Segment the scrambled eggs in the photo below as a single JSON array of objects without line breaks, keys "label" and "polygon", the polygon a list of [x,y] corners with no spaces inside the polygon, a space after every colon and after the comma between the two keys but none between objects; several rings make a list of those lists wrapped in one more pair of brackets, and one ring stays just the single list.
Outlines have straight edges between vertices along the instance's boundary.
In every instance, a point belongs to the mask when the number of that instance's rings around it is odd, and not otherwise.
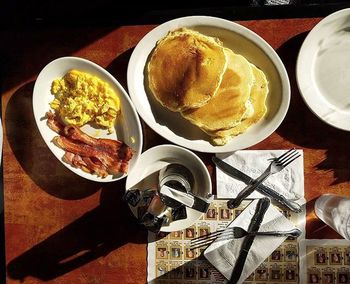
[{"label": "scrambled eggs", "polygon": [[58,112],[61,118],[66,124],[71,125],[81,126],[89,122],[92,122],[103,128],[107,128],[110,133],[113,132],[113,128],[117,116],[120,111],[120,100],[116,94],[108,84],[97,77],[77,70],[70,70],[63,78],[54,80],[51,87],[51,91],[55,98],[50,104],[51,108]]}]

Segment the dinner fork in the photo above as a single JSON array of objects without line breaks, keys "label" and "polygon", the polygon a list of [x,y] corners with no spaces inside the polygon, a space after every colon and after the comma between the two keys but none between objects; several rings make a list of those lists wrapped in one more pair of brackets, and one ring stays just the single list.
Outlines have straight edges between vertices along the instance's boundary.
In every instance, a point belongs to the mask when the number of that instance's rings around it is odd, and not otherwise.
[{"label": "dinner fork", "polygon": [[296,159],[301,156],[294,147],[277,158],[273,158],[270,163],[266,170],[257,178],[253,181],[240,192],[235,199],[232,199],[227,202],[227,205],[230,209],[238,207],[245,198],[247,197],[262,183],[271,175],[279,172]]},{"label": "dinner fork", "polygon": [[288,237],[292,237],[296,238],[300,236],[301,232],[299,229],[295,228],[291,230],[285,231],[278,231],[256,232],[249,232],[244,229],[240,227],[230,227],[225,229],[216,231],[212,233],[195,238],[191,240],[190,244],[190,248],[193,249],[205,246],[210,244],[217,239],[218,241],[232,239],[236,239],[251,235],[260,236],[274,236],[281,237],[281,236]]}]

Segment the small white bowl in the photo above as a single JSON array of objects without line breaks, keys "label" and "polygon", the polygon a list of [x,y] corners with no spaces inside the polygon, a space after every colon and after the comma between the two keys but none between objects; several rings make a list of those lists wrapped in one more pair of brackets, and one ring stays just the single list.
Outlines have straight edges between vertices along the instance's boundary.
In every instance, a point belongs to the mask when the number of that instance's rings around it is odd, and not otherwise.
[{"label": "small white bowl", "polygon": [[[194,186],[191,192],[198,196],[207,197],[212,191],[212,186],[209,173],[205,165],[198,156],[191,151],[178,146],[165,144],[151,148],[141,154],[140,158],[137,164],[130,172],[126,180],[126,190],[137,189],[143,189],[152,188],[157,189],[158,183],[158,174],[161,169],[172,163],[178,163],[188,168],[192,173],[194,177]],[[175,221],[166,226],[162,226],[160,231],[167,232],[182,230],[190,226],[201,217],[203,213],[190,208],[186,208],[187,214],[187,219]],[[130,207],[136,217],[137,215],[137,207]]]},{"label": "small white bowl", "polygon": [[53,144],[52,139],[59,134],[50,129],[46,123],[45,115],[50,109],[49,103],[55,98],[51,93],[51,85],[54,79],[63,77],[70,69],[76,69],[93,75],[98,77],[109,84],[119,96],[121,104],[121,113],[117,120],[114,133],[108,135],[107,130],[102,130],[94,128],[87,124],[81,128],[85,133],[98,138],[118,139],[123,141],[134,150],[134,156],[129,162],[129,172],[135,164],[141,152],[143,139],[140,121],[136,111],[129,97],[124,89],[116,79],[108,72],[105,69],[94,63],[85,59],[74,57],[64,57],[55,60],[46,65],[39,75],[35,83],[33,94],[33,109],[36,123],[45,142],[56,158],[64,164],[70,170],[80,176],[90,180],[101,182],[111,182],[126,177],[127,174],[113,175],[109,175],[105,178],[101,178],[85,172],[62,161],[65,151]]}]

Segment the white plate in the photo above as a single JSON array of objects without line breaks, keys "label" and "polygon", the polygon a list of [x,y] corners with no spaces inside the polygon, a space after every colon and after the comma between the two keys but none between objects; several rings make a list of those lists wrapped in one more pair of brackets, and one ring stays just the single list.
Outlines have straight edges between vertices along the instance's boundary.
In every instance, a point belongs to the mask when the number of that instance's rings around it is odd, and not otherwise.
[{"label": "white plate", "polygon": [[[236,23],[218,18],[202,16],[191,16],[177,19],[164,23],[150,32],[138,43],[133,52],[129,62],[127,75],[128,87],[130,95],[138,112],[144,121],[156,132],[172,142],[196,151],[215,153],[222,152],[228,152],[249,147],[268,137],[281,123],[289,107],[290,95],[290,86],[288,76],[282,61],[270,45],[255,33]],[[206,134],[176,113],[171,112],[162,107],[147,90],[144,85],[144,79],[145,68],[150,55],[158,40],[162,38],[170,31],[180,27],[187,27],[207,35],[217,37],[222,40],[225,46],[244,56],[251,62],[263,70],[268,77],[270,91],[267,102],[268,110],[266,117],[257,124],[251,127],[247,132],[236,137],[224,146],[214,146],[209,142],[209,138]]]},{"label": "white plate", "polygon": [[326,17],[315,26],[307,36],[302,45],[298,56],[296,70],[296,76],[299,89],[307,105],[320,119],[337,128],[350,131],[350,30],[350,9],[345,9],[334,13]]},{"label": "white plate", "polygon": [[[212,192],[212,189],[210,176],[206,167],[199,157],[189,150],[175,145],[161,145],[152,148],[142,153],[136,167],[131,170],[126,180],[126,190],[134,189],[157,188],[158,182],[158,176],[160,169],[172,163],[179,163],[190,169],[194,177],[194,187],[192,191],[197,196],[205,197]],[[162,226],[161,231],[166,232],[170,232],[184,229],[190,226],[204,214],[191,208],[186,208],[187,214],[187,219],[172,222],[167,226]],[[137,216],[137,211],[135,207],[130,206],[135,216]]]},{"label": "white plate", "polygon": [[52,140],[57,134],[48,127],[46,123],[45,114],[50,108],[49,103],[53,100],[54,96],[50,92],[52,81],[65,75],[70,70],[74,68],[89,73],[98,77],[109,84],[115,90],[119,97],[121,102],[121,113],[117,120],[114,133],[109,135],[106,130],[95,129],[89,125],[84,125],[82,128],[83,131],[95,137],[100,137],[122,140],[134,150],[134,155],[129,164],[129,170],[134,166],[141,152],[142,146],[142,133],[140,121],[136,111],[133,106],[131,101],[124,89],[114,77],[104,69],[96,64],[85,59],[74,57],[64,57],[55,60],[48,64],[40,73],[35,83],[33,94],[33,109],[36,123],[43,138],[47,145],[56,157],[68,168],[80,176],[90,180],[102,182],[111,182],[123,178],[127,174],[113,175],[109,175],[105,178],[101,178],[78,169],[62,161],[64,151],[53,144]]}]

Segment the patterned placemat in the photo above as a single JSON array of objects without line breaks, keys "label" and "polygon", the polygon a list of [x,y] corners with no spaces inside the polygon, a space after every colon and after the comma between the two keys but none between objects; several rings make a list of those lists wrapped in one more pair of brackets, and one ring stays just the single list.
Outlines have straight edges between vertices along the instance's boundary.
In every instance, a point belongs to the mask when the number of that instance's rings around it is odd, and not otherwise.
[{"label": "patterned placemat", "polygon": [[300,250],[302,257],[300,259],[300,269],[302,273],[301,283],[333,284],[350,284],[350,241],[348,240],[322,239],[324,240],[304,240],[300,242]]},{"label": "patterned placemat", "polygon": [[[149,232],[148,257],[148,282],[160,284],[165,283],[196,283],[200,284],[211,283],[221,283],[225,282],[225,278],[202,256],[206,246],[192,250],[189,248],[190,240],[196,237],[224,228],[238,216],[242,211],[251,201],[246,200],[237,209],[228,209],[226,205],[227,200],[220,200],[214,200],[206,214],[192,226],[183,230],[166,234],[161,233],[158,236]],[[244,283],[250,284],[257,283],[299,283],[299,249],[297,239],[288,238],[256,269]],[[305,222],[305,212],[298,214],[285,210],[279,209],[285,216],[303,231],[303,235],[299,239],[304,238]]]}]

